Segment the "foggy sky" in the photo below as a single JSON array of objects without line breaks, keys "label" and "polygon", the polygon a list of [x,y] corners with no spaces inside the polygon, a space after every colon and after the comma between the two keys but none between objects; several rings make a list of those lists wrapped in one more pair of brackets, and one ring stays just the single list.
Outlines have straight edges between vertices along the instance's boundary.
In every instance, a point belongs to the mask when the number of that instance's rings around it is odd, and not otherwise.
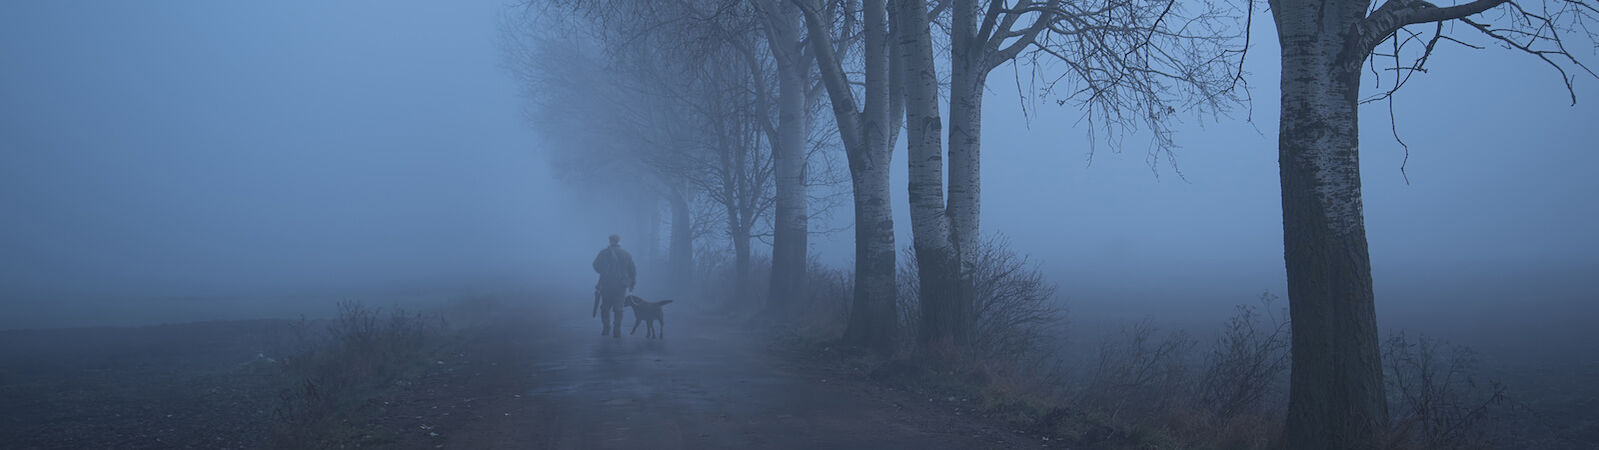
[{"label": "foggy sky", "polygon": [[[499,18],[506,2],[96,2],[7,2],[0,10],[0,234],[0,301],[21,306],[0,328],[34,324],[33,307],[151,296],[248,296],[405,289],[419,287],[585,286],[593,281],[586,263],[614,229],[550,172],[539,137],[525,123],[518,85],[501,65]],[[1365,211],[1380,307],[1390,318],[1434,313],[1522,314],[1535,305],[1542,315],[1598,317],[1589,306],[1599,293],[1586,279],[1599,272],[1595,229],[1599,130],[1599,90],[1591,79],[1578,79],[1579,104],[1573,107],[1554,73],[1535,59],[1496,48],[1477,51],[1445,46],[1395,101],[1399,131],[1410,147],[1408,186],[1399,172],[1403,152],[1390,133],[1386,104],[1365,105],[1361,124]],[[1075,310],[1121,314],[1220,315],[1263,290],[1285,293],[1276,160],[1277,50],[1270,20],[1258,20],[1248,64],[1254,107],[1214,122],[1191,119],[1178,131],[1180,179],[1167,165],[1151,172],[1137,136],[1119,154],[1101,146],[1092,159],[1078,111],[1028,99],[1031,121],[1024,121],[1010,68],[994,73],[984,114],[984,230],[1004,233],[1048,272]],[[813,237],[813,251],[835,266],[850,262],[852,232]],[[896,188],[900,245],[910,240],[904,188]],[[904,183],[903,150],[895,158],[895,186]],[[847,206],[832,217],[848,222]]]}]

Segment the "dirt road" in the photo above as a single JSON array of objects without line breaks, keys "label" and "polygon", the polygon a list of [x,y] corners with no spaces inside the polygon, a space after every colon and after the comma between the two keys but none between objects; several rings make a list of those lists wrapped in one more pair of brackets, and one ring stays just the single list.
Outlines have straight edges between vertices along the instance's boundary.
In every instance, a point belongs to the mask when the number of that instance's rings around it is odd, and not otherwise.
[{"label": "dirt road", "polygon": [[[1039,448],[1042,443],[966,415],[959,403],[888,389],[840,370],[819,368],[793,353],[776,350],[757,334],[696,315],[680,304],[668,307],[665,340],[646,340],[644,330],[618,338],[599,336],[599,322],[578,314],[583,320],[556,321],[527,318],[525,327],[507,327],[467,343],[457,360],[437,362],[449,368],[427,379],[427,394],[395,402],[388,426],[405,429],[401,442],[408,448],[431,448]],[[624,326],[632,326],[630,313]]]}]

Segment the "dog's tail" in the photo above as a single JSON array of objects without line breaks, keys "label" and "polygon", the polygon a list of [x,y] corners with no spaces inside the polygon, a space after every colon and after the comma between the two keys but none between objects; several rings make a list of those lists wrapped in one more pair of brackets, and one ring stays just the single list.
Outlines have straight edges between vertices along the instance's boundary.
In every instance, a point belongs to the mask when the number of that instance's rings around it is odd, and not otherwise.
[{"label": "dog's tail", "polygon": [[660,307],[665,305],[673,302],[673,300],[663,300],[659,302]]}]

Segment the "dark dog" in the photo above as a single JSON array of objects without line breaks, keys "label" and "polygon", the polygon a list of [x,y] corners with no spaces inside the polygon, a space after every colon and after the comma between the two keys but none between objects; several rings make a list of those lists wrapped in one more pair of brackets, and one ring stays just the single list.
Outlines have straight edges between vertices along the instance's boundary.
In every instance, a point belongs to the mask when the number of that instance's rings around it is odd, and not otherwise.
[{"label": "dark dog", "polygon": [[[664,339],[664,323],[663,306],[674,301],[672,300],[664,300],[657,302],[650,302],[636,296],[629,295],[625,298],[624,305],[634,309],[635,324],[630,334],[635,334],[640,323],[645,324],[647,329],[647,338],[659,338]],[[655,322],[660,322],[660,333],[656,332]]]}]

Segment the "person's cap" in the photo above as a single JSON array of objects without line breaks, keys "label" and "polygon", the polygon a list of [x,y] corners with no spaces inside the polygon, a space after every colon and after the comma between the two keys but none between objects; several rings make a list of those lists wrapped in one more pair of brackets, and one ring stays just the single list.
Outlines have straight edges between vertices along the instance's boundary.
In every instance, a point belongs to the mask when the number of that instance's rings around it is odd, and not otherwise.
[{"label": "person's cap", "polygon": [[621,239],[619,235],[615,234],[613,234],[609,236],[609,242],[613,244],[619,243],[620,239]]}]

